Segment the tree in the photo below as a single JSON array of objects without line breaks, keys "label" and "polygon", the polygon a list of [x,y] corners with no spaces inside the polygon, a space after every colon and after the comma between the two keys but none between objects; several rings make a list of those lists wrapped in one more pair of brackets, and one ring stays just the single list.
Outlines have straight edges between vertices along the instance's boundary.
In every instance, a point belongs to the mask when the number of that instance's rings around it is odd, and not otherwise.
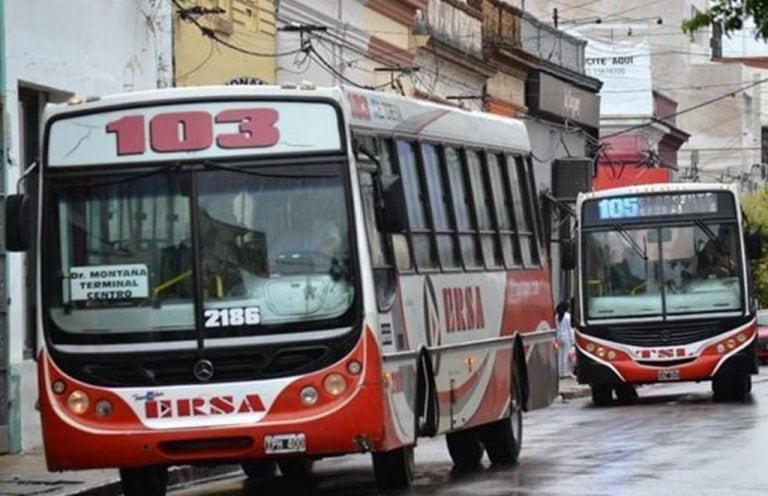
[{"label": "tree", "polygon": [[682,28],[684,32],[691,34],[703,27],[713,25],[719,26],[723,34],[728,34],[742,29],[745,21],[750,18],[754,20],[756,26],[755,33],[755,38],[768,40],[768,0],[715,0],[708,9],[702,12],[698,12],[690,18],[683,21]]},{"label": "tree", "polygon": [[764,308],[768,308],[768,212],[768,186],[756,192],[744,194],[742,198],[742,206],[749,223],[749,228],[759,231],[764,244],[763,255],[758,259],[752,261],[752,266],[753,284],[755,295],[760,307]]}]

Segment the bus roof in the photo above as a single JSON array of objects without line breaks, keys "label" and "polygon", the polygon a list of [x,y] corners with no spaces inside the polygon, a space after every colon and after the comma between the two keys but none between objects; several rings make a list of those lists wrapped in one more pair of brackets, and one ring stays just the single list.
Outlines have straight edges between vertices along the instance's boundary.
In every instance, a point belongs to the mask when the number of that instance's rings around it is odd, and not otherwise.
[{"label": "bus roof", "polygon": [[44,121],[58,115],[73,112],[96,111],[122,105],[152,105],[173,100],[203,100],[207,98],[236,97],[324,98],[339,102],[350,126],[356,129],[377,131],[396,136],[417,136],[421,139],[452,142],[511,150],[525,154],[531,151],[526,127],[520,120],[477,111],[468,111],[447,105],[391,94],[342,86],[317,88],[311,85],[292,86],[246,85],[165,88],[115,94],[99,97],[87,97],[65,104],[50,104],[45,110]]},{"label": "bus roof", "polygon": [[585,201],[600,198],[641,194],[680,192],[721,191],[729,191],[738,197],[738,190],[735,185],[731,184],[717,183],[701,183],[681,182],[679,183],[661,183],[637,185],[615,188],[583,193],[579,193],[577,197],[577,206],[579,206]]}]

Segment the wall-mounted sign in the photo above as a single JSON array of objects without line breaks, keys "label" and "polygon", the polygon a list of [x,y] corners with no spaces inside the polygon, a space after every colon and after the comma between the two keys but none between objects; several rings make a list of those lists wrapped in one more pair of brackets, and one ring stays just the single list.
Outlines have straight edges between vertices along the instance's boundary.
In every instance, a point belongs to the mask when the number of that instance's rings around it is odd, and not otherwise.
[{"label": "wall-mounted sign", "polygon": [[602,116],[649,116],[653,114],[653,104],[650,47],[647,41],[636,43],[611,43],[589,39],[585,51],[585,69],[587,74],[602,81],[600,112]]},{"label": "wall-mounted sign", "polygon": [[537,111],[555,115],[559,117],[595,128],[599,127],[599,119],[600,101],[597,95],[541,71],[536,71],[531,74],[527,82],[526,96],[527,104],[533,112]]}]

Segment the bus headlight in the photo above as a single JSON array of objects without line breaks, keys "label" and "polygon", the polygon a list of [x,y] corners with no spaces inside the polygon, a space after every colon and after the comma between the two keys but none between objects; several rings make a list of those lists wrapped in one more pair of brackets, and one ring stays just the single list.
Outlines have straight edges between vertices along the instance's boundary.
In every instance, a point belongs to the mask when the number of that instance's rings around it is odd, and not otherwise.
[{"label": "bus headlight", "polygon": [[343,393],[346,389],[346,382],[344,378],[341,374],[333,372],[326,376],[323,382],[323,386],[328,393],[333,396],[337,396]]},{"label": "bus headlight", "polygon": [[72,412],[78,415],[82,415],[87,411],[90,401],[87,394],[84,392],[79,390],[75,390],[68,396],[67,401],[67,405]]},{"label": "bus headlight", "polygon": [[316,388],[312,386],[305,386],[300,392],[300,396],[301,402],[305,405],[312,405],[317,402],[318,397],[318,393]]},{"label": "bus headlight", "polygon": [[362,365],[359,361],[355,360],[351,360],[347,365],[347,370],[350,374],[355,375],[357,375],[361,373],[362,369]]},{"label": "bus headlight", "polygon": [[57,380],[53,382],[51,386],[52,390],[55,394],[59,395],[64,393],[66,389],[66,385],[64,381],[60,380]]},{"label": "bus headlight", "polygon": [[112,412],[113,408],[111,402],[105,399],[100,399],[95,405],[94,409],[97,416],[104,418],[109,416]]}]

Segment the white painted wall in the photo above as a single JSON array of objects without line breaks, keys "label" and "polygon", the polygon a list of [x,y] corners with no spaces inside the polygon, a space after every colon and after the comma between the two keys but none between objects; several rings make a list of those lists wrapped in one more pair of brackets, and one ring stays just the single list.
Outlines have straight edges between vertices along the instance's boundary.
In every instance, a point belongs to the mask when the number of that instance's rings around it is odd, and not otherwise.
[{"label": "white painted wall", "polygon": [[[8,166],[5,170],[5,183],[9,192],[13,192],[18,176],[24,165],[20,161],[20,135],[18,97],[18,86],[22,85],[52,92],[59,100],[71,95],[98,95],[168,86],[172,80],[172,59],[171,2],[164,0],[72,0],[68,1],[46,0],[5,1],[6,89],[5,125],[6,129]],[[24,433],[22,440],[24,450],[40,444],[37,412],[32,409],[37,395],[33,366],[23,361],[25,314],[22,254],[8,254],[6,284],[10,301],[8,325],[11,366],[22,376],[21,415]]]}]

